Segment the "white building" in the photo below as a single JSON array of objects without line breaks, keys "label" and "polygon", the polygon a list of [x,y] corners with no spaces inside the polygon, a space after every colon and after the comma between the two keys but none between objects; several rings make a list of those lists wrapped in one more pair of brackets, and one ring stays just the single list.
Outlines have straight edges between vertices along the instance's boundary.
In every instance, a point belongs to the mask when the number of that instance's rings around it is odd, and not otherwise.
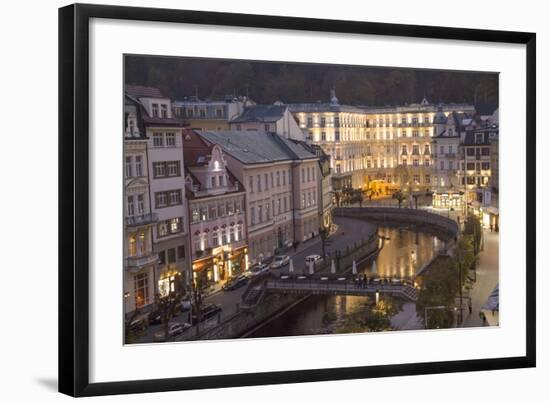
[{"label": "white building", "polygon": [[158,257],[158,264],[154,270],[154,280],[156,284],[156,290],[162,296],[178,291],[178,286],[189,285],[191,277],[186,248],[188,242],[187,235],[187,206],[184,194],[185,180],[183,173],[183,160],[182,139],[183,121],[172,116],[171,101],[160,93],[159,89],[132,85],[126,85],[126,94],[141,105],[141,118],[147,140],[147,166],[149,177],[149,199],[151,210],[155,217],[155,224],[152,230],[153,248]]},{"label": "white building", "polygon": [[144,128],[141,122],[140,105],[129,97],[125,97],[124,109],[125,113],[124,120],[125,124],[124,137],[124,203],[125,217],[124,226],[125,230],[124,241],[124,308],[125,314],[129,314],[138,309],[148,308],[154,301],[155,289],[155,269],[158,264],[158,255],[153,249],[153,229],[157,222],[157,215],[151,212],[151,207],[149,199],[149,183],[147,151],[148,138],[146,137]]}]

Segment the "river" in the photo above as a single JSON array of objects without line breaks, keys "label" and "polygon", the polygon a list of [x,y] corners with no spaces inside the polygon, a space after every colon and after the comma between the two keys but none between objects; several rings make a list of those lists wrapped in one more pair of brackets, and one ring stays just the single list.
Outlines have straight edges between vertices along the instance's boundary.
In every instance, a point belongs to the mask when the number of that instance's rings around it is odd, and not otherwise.
[{"label": "river", "polygon": [[[312,296],[293,308],[256,330],[250,337],[271,337],[335,333],[342,325],[346,318],[353,314],[369,308],[373,301],[370,297],[356,296]],[[433,235],[404,228],[393,228],[382,226],[378,230],[379,235],[385,238],[383,247],[375,258],[358,266],[358,272],[371,276],[407,278],[413,277],[419,269],[432,259],[441,241]]]}]

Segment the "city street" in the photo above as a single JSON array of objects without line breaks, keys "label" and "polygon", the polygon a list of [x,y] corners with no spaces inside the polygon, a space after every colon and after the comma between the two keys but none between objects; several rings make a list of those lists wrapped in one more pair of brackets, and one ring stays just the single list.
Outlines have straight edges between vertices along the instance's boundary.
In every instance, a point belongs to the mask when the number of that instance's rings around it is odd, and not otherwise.
[{"label": "city street", "polygon": [[[337,250],[345,250],[347,246],[353,246],[354,243],[369,237],[378,228],[375,224],[362,220],[335,217],[334,219],[337,229],[327,240],[326,245],[326,250],[327,254],[332,254]],[[202,324],[201,331],[216,324],[218,319],[223,320],[237,312],[241,297],[247,287],[244,286],[232,291],[217,290],[204,298],[204,303],[214,304],[219,305],[222,309],[219,318],[212,318],[208,321]],[[292,259],[295,271],[300,272],[305,271],[305,257],[312,254],[317,254],[321,255],[322,251],[321,238],[317,236],[300,244],[297,248],[296,253],[291,247],[286,253]],[[162,330],[162,325],[153,325],[148,327],[143,335],[135,342],[153,342],[155,333]],[[174,318],[169,322],[189,322],[190,319],[188,311]],[[178,340],[183,340],[191,336],[196,332],[194,327],[178,337]],[[274,271],[282,273],[288,271],[288,265]]]}]

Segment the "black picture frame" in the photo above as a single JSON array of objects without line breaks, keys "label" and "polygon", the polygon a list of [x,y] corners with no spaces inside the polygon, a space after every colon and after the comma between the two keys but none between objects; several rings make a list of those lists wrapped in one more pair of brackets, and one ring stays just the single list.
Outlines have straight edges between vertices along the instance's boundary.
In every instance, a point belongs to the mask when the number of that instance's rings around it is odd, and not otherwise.
[{"label": "black picture frame", "polygon": [[[535,149],[536,139],[536,33],[424,26],[226,13],[80,4],[59,8],[59,391],[72,396],[87,396],[274,384],[367,378],[534,367],[536,363],[536,259]],[[520,357],[353,367],[275,372],[271,372],[94,383],[89,382],[89,246],[89,181],[88,117],[89,97],[89,23],[91,18],[150,21],[296,30],[477,41],[522,44],[526,46],[526,161],[526,267],[526,354]]]}]

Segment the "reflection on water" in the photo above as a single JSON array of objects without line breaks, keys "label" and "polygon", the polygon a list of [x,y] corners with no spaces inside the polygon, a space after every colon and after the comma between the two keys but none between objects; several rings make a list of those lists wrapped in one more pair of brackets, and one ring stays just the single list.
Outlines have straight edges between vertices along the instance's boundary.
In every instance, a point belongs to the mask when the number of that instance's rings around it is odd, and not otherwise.
[{"label": "reflection on water", "polygon": [[[253,333],[252,337],[266,337],[323,334],[334,333],[344,321],[346,316],[356,312],[366,310],[374,301],[371,297],[349,296],[312,296],[297,306]],[[358,266],[358,273],[371,275],[378,275],[382,277],[399,277],[410,278],[434,256],[435,250],[440,244],[440,240],[429,234],[410,230],[385,227],[379,227],[379,235],[384,238],[384,246],[374,260],[363,263]]]}]

